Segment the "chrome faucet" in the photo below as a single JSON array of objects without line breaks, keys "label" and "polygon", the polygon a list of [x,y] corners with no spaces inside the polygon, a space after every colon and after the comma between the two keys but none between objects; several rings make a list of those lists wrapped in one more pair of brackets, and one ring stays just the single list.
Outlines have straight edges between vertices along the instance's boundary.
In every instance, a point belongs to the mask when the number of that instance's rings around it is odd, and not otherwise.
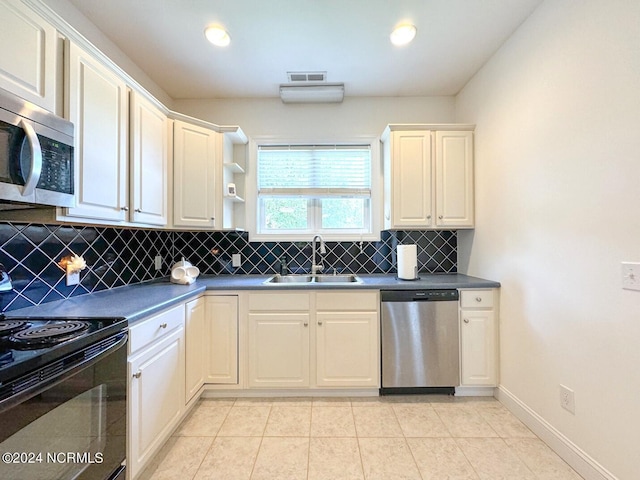
[{"label": "chrome faucet", "polygon": [[317,240],[320,240],[320,254],[326,254],[325,244],[323,240],[321,235],[314,235],[312,242],[312,257],[311,274],[314,275],[323,270],[324,266],[320,263],[321,264],[316,264],[316,250]]}]

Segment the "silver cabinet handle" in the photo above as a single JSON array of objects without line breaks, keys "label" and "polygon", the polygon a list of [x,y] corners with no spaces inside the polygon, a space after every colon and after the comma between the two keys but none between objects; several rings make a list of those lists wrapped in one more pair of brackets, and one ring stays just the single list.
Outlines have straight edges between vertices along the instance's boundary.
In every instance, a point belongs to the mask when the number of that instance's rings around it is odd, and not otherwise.
[{"label": "silver cabinet handle", "polygon": [[464,323],[468,324],[469,323],[469,319],[467,318],[466,318],[462,321],[464,321]]},{"label": "silver cabinet handle", "polygon": [[163,329],[167,328],[168,324],[166,323],[162,323],[161,325],[160,323],[160,328],[164,328]]},{"label": "silver cabinet handle", "polygon": [[32,156],[30,169],[24,185],[22,196],[27,196],[33,194],[41,176],[42,164],[42,154],[41,147],[36,134],[32,126],[23,120],[21,120],[19,125],[25,132],[31,150]]},{"label": "silver cabinet handle", "polygon": [[142,373],[143,372],[139,371],[133,374],[133,378],[139,379],[141,377]]},{"label": "silver cabinet handle", "polygon": [[122,209],[121,210],[126,212],[130,210],[129,209],[128,206],[124,206],[120,208]]}]

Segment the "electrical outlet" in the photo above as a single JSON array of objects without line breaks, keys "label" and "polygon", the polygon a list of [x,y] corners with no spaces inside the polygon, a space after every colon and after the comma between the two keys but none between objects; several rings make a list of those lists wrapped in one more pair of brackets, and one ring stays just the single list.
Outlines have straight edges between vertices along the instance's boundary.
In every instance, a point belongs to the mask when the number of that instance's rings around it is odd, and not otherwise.
[{"label": "electrical outlet", "polygon": [[560,385],[560,403],[561,407],[575,415],[575,404],[574,391],[563,385]]},{"label": "electrical outlet", "polygon": [[67,271],[66,276],[66,284],[67,286],[71,286],[76,285],[80,283],[80,273],[78,272],[71,273],[70,271]]},{"label": "electrical outlet", "polygon": [[630,290],[640,290],[640,263],[634,262],[622,262],[622,288]]},{"label": "electrical outlet", "polygon": [[232,254],[232,266],[235,267],[240,267],[242,262],[241,259],[241,254],[237,253],[239,254]]},{"label": "electrical outlet", "polygon": [[162,257],[161,255],[157,255],[154,259],[154,264],[155,270],[161,270],[162,268]]}]

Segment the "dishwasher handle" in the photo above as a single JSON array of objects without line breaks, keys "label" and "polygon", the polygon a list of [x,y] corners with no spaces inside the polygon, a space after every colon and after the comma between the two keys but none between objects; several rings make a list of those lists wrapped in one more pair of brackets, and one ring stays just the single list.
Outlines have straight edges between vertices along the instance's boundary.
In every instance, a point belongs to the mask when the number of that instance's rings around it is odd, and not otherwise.
[{"label": "dishwasher handle", "polygon": [[436,289],[432,290],[385,290],[381,291],[381,302],[415,302],[438,301],[458,301],[459,297],[459,292],[455,289]]}]

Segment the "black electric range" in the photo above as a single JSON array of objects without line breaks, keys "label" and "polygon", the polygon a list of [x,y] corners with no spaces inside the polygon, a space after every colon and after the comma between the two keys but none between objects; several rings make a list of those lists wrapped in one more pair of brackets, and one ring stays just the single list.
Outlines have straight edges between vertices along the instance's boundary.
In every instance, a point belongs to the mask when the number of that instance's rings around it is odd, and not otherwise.
[{"label": "black electric range", "polygon": [[119,318],[6,318],[3,315],[0,319],[0,385],[15,378],[48,365],[55,361],[70,356],[75,352],[83,350],[92,345],[99,345],[101,341],[127,329],[127,319]]}]

